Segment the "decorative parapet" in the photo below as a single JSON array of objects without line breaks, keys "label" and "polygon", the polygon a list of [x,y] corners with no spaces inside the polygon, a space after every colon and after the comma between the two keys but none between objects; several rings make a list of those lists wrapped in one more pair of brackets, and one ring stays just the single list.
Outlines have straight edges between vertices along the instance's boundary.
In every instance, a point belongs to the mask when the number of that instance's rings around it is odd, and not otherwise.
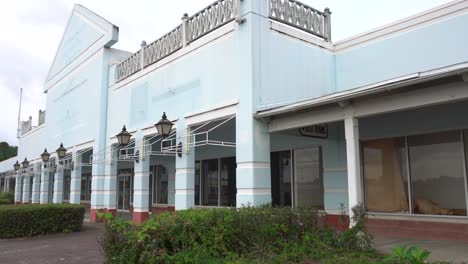
[{"label": "decorative parapet", "polygon": [[155,41],[147,45],[143,42],[140,50],[128,58],[117,65],[116,70],[116,81],[118,82],[135,73],[188,45],[192,42],[217,29],[232,21],[236,20],[240,23],[244,22],[240,17],[240,0],[219,0],[190,17],[186,13],[182,19],[182,23],[173,30]]},{"label": "decorative parapet", "polygon": [[310,33],[327,41],[331,41],[331,11],[327,8],[322,12],[304,4],[294,0],[270,0],[269,9],[269,18],[276,21],[286,24],[293,27]]},{"label": "decorative parapet", "polygon": [[20,127],[18,133],[18,137],[19,137],[32,130],[32,117],[30,116],[28,120],[29,121],[21,121],[20,123]]},{"label": "decorative parapet", "polygon": [[140,70],[141,66],[141,60],[140,58],[141,50],[138,51],[125,60],[118,64],[116,70],[117,70],[117,74],[116,75],[117,81],[121,80],[131,75]]},{"label": "decorative parapet", "polygon": [[199,12],[188,18],[188,25],[187,29],[188,41],[190,42],[195,40],[236,19],[237,14],[236,13],[239,2],[235,0],[219,0]]},{"label": "decorative parapet", "polygon": [[39,126],[44,123],[45,123],[45,115],[46,111],[39,110],[38,121],[38,126]]},{"label": "decorative parapet", "polygon": [[158,61],[171,54],[179,49],[183,47],[182,38],[182,25],[180,25],[159,39],[153,42],[148,45],[142,45],[142,49],[144,50],[144,67],[152,64]]}]

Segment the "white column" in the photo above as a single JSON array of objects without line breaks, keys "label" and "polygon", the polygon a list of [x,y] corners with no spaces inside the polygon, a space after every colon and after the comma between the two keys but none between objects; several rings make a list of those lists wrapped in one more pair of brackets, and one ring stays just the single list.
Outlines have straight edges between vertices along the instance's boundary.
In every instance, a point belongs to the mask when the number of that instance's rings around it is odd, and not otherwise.
[{"label": "white column", "polygon": [[138,130],[135,139],[135,153],[138,151],[139,158],[134,161],[134,182],[133,187],[134,191],[133,198],[133,218],[134,222],[140,223],[148,219],[150,209],[149,198],[150,156],[145,155],[144,138],[140,130]]},{"label": "white column", "polygon": [[64,169],[63,165],[61,165],[57,164],[57,167],[54,180],[54,185],[53,202],[54,204],[58,204],[63,203],[63,183],[64,173]]},{"label": "white column", "polygon": [[352,208],[358,204],[362,203],[362,188],[361,171],[361,167],[359,145],[359,130],[358,119],[354,118],[351,114],[346,114],[346,117],[344,121],[345,127],[346,148],[347,160],[348,191],[348,200],[349,216],[352,217]]},{"label": "white column", "polygon": [[[108,194],[103,197],[104,201],[104,205],[108,210],[112,210],[117,211],[117,184],[118,154],[118,150],[113,145],[112,149],[106,152],[106,160],[110,163],[105,165],[105,170],[104,191]],[[94,179],[94,174],[93,177]]]},{"label": "white column", "polygon": [[82,168],[80,165],[81,161],[81,157],[75,149],[72,155],[73,159],[74,168],[71,172],[70,193],[70,203],[73,204],[80,204],[81,186],[81,182]]},{"label": "white column", "polygon": [[38,163],[40,164],[36,164],[34,168],[33,184],[32,203],[36,204],[40,202],[40,193],[41,175],[41,171],[42,169],[41,164],[43,163]]},{"label": "white column", "polygon": [[249,114],[240,112],[236,117],[236,159],[237,163],[236,176],[236,184],[237,188],[236,203],[236,207],[249,206],[259,206],[271,203],[271,180],[270,157],[270,136],[268,132],[267,125],[261,121],[256,120]]},{"label": "white column", "polygon": [[26,175],[23,179],[23,188],[22,203],[29,203],[30,189],[30,178],[29,173],[27,177]]},{"label": "white column", "polygon": [[179,120],[177,123],[177,128],[176,132],[177,136],[177,144],[182,143],[182,154],[180,158],[177,154],[176,157],[176,164],[175,187],[175,210],[182,210],[189,209],[194,207],[195,185],[195,171],[194,148],[186,146],[189,141],[190,143],[190,138],[187,138],[187,135],[190,131],[183,122],[183,120]]},{"label": "white column", "polygon": [[40,188],[40,204],[45,204],[49,203],[49,183],[50,177],[49,172],[47,168],[44,168],[45,164],[44,161],[41,166],[41,172],[40,181],[41,179]]},{"label": "white column", "polygon": [[22,197],[22,187],[23,177],[20,176],[16,176],[15,187],[15,204],[20,203],[21,203]]}]

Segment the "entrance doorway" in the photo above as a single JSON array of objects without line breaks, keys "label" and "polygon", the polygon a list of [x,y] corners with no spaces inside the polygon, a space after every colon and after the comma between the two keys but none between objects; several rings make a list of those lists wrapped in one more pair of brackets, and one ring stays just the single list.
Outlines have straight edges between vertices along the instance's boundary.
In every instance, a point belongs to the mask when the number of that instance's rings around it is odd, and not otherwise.
[{"label": "entrance doorway", "polygon": [[124,170],[119,170],[118,175],[118,200],[117,209],[120,210],[125,211],[129,211],[130,209],[130,205],[132,201],[133,187],[133,169],[122,169]]},{"label": "entrance doorway", "polygon": [[322,152],[321,147],[310,147],[274,152],[271,153],[271,173],[272,195],[272,202],[274,206],[290,206],[298,208],[307,208],[324,209],[324,197],[322,159]]}]

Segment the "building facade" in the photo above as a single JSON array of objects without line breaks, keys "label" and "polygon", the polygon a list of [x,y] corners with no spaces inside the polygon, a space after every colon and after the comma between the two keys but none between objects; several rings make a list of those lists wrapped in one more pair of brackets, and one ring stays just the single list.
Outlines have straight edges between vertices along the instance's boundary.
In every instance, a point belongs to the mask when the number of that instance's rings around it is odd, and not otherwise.
[{"label": "building facade", "polygon": [[[26,124],[20,133],[18,157],[0,163],[1,188],[15,190],[16,203],[81,203],[89,205],[91,221],[95,221],[96,210],[131,211],[136,222],[147,220],[149,214],[164,210],[179,210],[197,207],[226,207],[257,206],[270,203],[276,206],[311,207],[323,210],[333,222],[342,211],[352,214],[351,208],[360,203],[366,204],[376,227],[416,223],[453,225],[454,230],[467,227],[468,187],[467,180],[468,122],[465,116],[468,108],[468,45],[468,1],[457,0],[385,26],[339,42],[331,42],[330,10],[319,11],[294,0],[219,0],[191,17],[186,15],[175,29],[152,43],[142,42],[140,50],[132,53],[111,48],[119,39],[118,27],[80,5],[75,5],[44,86],[47,97],[46,112],[40,112],[39,125]],[[167,137],[159,136],[154,125],[160,119],[164,111],[175,126]],[[126,146],[118,145],[116,136],[124,125],[133,136]],[[67,151],[65,158],[59,159],[55,150],[62,142]],[[29,165],[15,172],[12,165],[27,158]],[[45,148],[52,154],[48,162],[40,160]]]}]

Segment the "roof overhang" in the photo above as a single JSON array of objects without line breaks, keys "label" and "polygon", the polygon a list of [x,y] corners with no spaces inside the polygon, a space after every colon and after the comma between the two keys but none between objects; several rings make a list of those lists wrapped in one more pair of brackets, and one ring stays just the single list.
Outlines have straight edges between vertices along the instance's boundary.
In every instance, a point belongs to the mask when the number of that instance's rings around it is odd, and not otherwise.
[{"label": "roof overhang", "polygon": [[[468,62],[427,71],[415,73],[360,87],[339,92],[320,97],[310,98],[271,109],[258,111],[254,115],[255,118],[264,118],[306,109],[336,103],[341,104],[353,99],[378,93],[388,91],[399,89],[412,85],[451,76],[456,75],[468,74]],[[468,82],[468,77],[463,78]]]}]

